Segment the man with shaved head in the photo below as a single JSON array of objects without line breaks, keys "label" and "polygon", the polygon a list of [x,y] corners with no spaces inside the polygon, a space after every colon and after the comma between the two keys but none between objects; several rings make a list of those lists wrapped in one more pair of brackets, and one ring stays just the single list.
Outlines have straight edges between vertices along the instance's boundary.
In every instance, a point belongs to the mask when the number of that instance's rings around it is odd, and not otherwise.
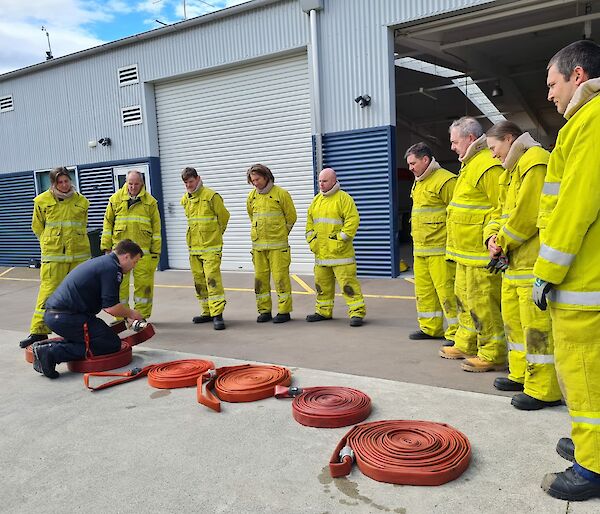
[{"label": "man with shaved head", "polygon": [[315,277],[315,288],[317,293],[315,313],[307,316],[307,322],[316,322],[332,319],[335,293],[335,284],[337,280],[348,307],[348,314],[351,320],[349,325],[356,328],[362,325],[366,310],[364,301],[356,275],[357,269],[352,241],[359,227],[359,214],[353,199],[349,194],[341,190],[335,171],[331,168],[324,168],[319,175],[319,192],[315,197],[308,210],[306,228],[306,239],[315,257],[314,273]]}]

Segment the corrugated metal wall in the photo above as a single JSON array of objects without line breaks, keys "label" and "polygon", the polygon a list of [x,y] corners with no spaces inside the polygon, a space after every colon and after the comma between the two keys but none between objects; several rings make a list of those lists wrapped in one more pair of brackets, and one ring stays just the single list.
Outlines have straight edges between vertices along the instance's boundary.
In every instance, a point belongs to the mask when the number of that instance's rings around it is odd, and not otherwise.
[{"label": "corrugated metal wall", "polygon": [[392,127],[379,127],[364,130],[326,134],[323,139],[324,163],[326,167],[332,167],[336,172],[342,188],[352,196],[359,210],[360,224],[354,243],[359,274],[370,276],[397,276],[397,245],[397,232],[393,205],[394,201],[392,174],[393,167],[390,152],[392,141]]}]

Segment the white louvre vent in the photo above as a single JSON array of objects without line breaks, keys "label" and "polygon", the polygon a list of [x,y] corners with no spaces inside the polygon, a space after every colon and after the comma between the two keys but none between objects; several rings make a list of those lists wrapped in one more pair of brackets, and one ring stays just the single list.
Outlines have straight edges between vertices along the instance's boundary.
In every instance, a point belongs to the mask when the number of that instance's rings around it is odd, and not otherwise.
[{"label": "white louvre vent", "polygon": [[137,65],[129,65],[131,66],[122,67],[118,69],[118,74],[119,86],[122,87],[128,85],[135,84],[139,83],[138,69]]},{"label": "white louvre vent", "polygon": [[1,96],[0,99],[0,112],[5,112],[14,110],[13,100],[12,95],[7,95],[9,96]]},{"label": "white louvre vent", "polygon": [[140,124],[142,123],[142,113],[140,105],[125,107],[121,109],[122,122],[123,126],[126,126]]}]

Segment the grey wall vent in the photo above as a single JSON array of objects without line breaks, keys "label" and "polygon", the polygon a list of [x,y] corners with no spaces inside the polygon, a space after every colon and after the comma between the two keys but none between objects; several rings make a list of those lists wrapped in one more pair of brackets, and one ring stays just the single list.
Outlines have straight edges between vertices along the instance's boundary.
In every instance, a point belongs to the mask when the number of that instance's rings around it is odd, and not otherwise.
[{"label": "grey wall vent", "polygon": [[14,110],[13,100],[12,95],[7,95],[9,96],[0,96],[0,112],[5,112]]},{"label": "grey wall vent", "polygon": [[140,124],[142,123],[142,113],[140,104],[135,106],[132,106],[121,108],[121,112],[122,122],[123,126],[126,126]]},{"label": "grey wall vent", "polygon": [[120,87],[139,83],[138,69],[137,64],[124,67],[118,68],[118,78]]}]

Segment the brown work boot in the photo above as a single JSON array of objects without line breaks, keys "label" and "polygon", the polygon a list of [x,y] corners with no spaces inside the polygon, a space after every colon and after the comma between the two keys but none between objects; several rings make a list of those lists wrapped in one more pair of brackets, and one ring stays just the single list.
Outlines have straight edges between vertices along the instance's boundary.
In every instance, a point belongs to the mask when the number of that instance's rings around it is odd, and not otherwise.
[{"label": "brown work boot", "polygon": [[499,371],[503,371],[507,369],[507,363],[496,364],[482,359],[476,356],[465,359],[467,360],[461,364],[462,369],[469,372],[476,372]]},{"label": "brown work boot", "polygon": [[443,358],[455,360],[468,358],[473,357],[473,355],[465,353],[460,350],[454,346],[442,346],[439,351],[439,355]]}]

